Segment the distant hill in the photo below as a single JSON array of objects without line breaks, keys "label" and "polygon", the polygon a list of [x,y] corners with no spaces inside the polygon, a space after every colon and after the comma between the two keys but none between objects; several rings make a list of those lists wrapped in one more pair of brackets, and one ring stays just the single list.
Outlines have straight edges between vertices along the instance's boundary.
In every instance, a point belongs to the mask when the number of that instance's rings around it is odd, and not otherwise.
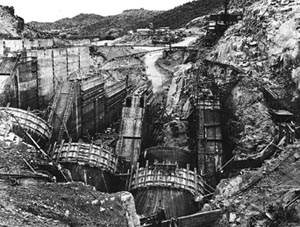
[{"label": "distant hill", "polygon": [[142,9],[135,9],[125,10],[120,14],[106,17],[94,14],[80,14],[72,18],[64,18],[52,23],[31,22],[27,24],[39,31],[50,31],[62,34],[68,35],[91,36],[101,36],[106,35],[114,37],[117,37],[124,34],[130,30],[134,30],[138,28],[143,28],[148,27],[149,23],[153,23],[155,27],[169,27],[173,29],[182,27],[195,18],[215,12],[223,8],[224,0],[195,0],[167,11],[153,11]]},{"label": "distant hill", "polygon": [[33,27],[40,30],[56,30],[71,29],[75,27],[80,27],[87,26],[91,24],[96,23],[104,17],[99,15],[93,14],[80,14],[72,18],[64,18],[52,23],[48,22],[35,22],[37,21],[29,22],[28,24]]},{"label": "distant hill", "polygon": [[211,13],[221,9],[224,5],[224,0],[194,0],[194,1],[186,3],[173,9],[166,11],[161,14],[154,17],[153,19],[153,23],[155,27],[169,27],[173,29],[182,27],[186,25],[187,23],[195,18],[203,16]]},{"label": "distant hill", "polygon": [[[142,9],[132,9],[123,11],[121,14],[105,17],[97,14],[80,14],[71,18],[64,18],[51,23],[46,23],[33,21],[25,24],[23,19],[17,16],[15,16],[13,7],[8,7],[0,6],[0,14],[4,16],[0,16],[0,36],[17,37],[45,37],[61,35],[62,37],[66,36],[93,36],[118,37],[130,30],[134,30],[138,28],[143,28],[148,27],[149,23],[153,23],[156,28],[161,27],[169,27],[173,29],[184,27],[187,23],[195,18],[212,13],[216,12],[223,8],[224,0],[195,0],[167,11],[153,11]],[[231,7],[241,5],[240,0],[231,0]],[[250,3],[258,0],[246,0],[241,4]]]},{"label": "distant hill", "polygon": [[47,23],[33,22],[27,23],[31,26],[38,30],[47,31],[54,30],[58,30],[63,31],[69,34],[80,35],[102,35],[106,33],[123,33],[129,30],[133,30],[139,28],[146,27],[152,20],[156,16],[162,13],[162,11],[153,11],[142,9],[133,9],[129,10],[126,10],[121,13],[117,15],[104,17],[99,15],[93,14],[80,14],[72,18],[67,18],[61,19],[52,23]]},{"label": "distant hill", "polygon": [[137,9],[132,9],[134,10],[126,10],[124,11],[120,14],[113,16],[109,16],[104,18],[97,23],[91,25],[84,28],[83,30],[85,33],[89,33],[94,31],[95,30],[103,32],[108,31],[112,29],[121,29],[124,31],[135,30],[135,29],[148,27],[150,22],[152,21],[154,17],[159,15],[163,12],[161,11],[153,11],[141,9],[135,10]]}]

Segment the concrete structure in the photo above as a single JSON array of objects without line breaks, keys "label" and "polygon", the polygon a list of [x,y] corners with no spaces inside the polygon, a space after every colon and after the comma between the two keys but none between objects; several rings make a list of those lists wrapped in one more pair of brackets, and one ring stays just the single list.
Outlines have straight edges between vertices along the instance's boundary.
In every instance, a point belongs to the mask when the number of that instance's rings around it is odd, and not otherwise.
[{"label": "concrete structure", "polygon": [[148,106],[152,101],[153,98],[152,87],[150,83],[146,83],[141,87],[135,90],[132,95],[128,96],[125,101],[122,111],[122,117],[119,134],[120,138],[117,143],[116,150],[118,156],[126,163],[123,163],[121,172],[126,172],[125,168],[130,168],[131,165],[136,165],[137,162],[142,149],[143,149],[143,138],[150,138],[147,136],[149,133],[149,128],[147,122],[149,121],[147,113],[148,109],[149,110]]},{"label": "concrete structure", "polygon": [[87,133],[93,134],[100,131],[104,129],[106,125],[106,123],[104,119],[106,107],[105,108],[106,102],[104,85],[105,83],[103,77],[96,76],[81,82],[80,88],[81,96],[81,109],[82,119],[81,124],[84,132],[89,132]]},{"label": "concrete structure", "polygon": [[111,123],[118,120],[121,115],[122,111],[122,106],[125,98],[127,94],[127,90],[130,90],[130,86],[128,83],[127,78],[110,84],[106,84],[105,89],[105,96],[106,100],[105,109],[105,113],[106,113],[103,120],[105,123],[106,128],[110,123]]},{"label": "concrete structure", "polygon": [[30,108],[35,109],[39,107],[38,99],[38,84],[37,59],[34,57],[26,57],[26,51],[14,57],[8,57],[2,58],[0,65],[0,72],[1,78],[5,79],[5,85],[1,88],[2,105],[6,105],[9,102],[12,107],[18,107],[24,109]]},{"label": "concrete structure", "polygon": [[[52,139],[55,140],[61,141],[64,136],[65,131],[69,140],[72,138],[74,139],[78,138],[81,134],[80,125],[82,125],[78,123],[78,119],[81,119],[81,115],[78,109],[80,109],[78,103],[80,103],[80,97],[79,86],[78,82],[70,81],[66,81],[59,83],[58,88],[53,100],[48,117],[48,121],[53,127],[53,135]],[[72,131],[72,137],[70,136],[69,131]]]},{"label": "concrete structure", "polygon": [[[0,75],[11,77],[6,83],[6,86],[2,92],[7,94],[2,94],[4,105],[8,102],[10,102],[12,106],[26,109],[27,107],[36,108],[46,108],[56,91],[58,83],[65,80],[75,71],[88,72],[91,62],[91,60],[88,47],[70,47],[68,48],[45,49],[24,51],[19,53],[16,53],[14,57],[4,57],[0,65]],[[20,48],[17,45],[15,49]]]},{"label": "concrete structure", "polygon": [[122,106],[127,90],[127,84],[126,80],[119,81],[111,83],[111,85],[104,87],[105,82],[103,76],[99,74],[90,77],[78,79],[73,79],[68,81],[60,82],[58,87],[48,114],[48,122],[54,127],[53,140],[58,140],[59,142],[63,139],[71,139],[76,140],[83,136],[89,136],[94,134],[97,132],[102,132],[112,123],[116,121],[121,114]]},{"label": "concrete structure", "polygon": [[91,43],[89,39],[73,40],[64,40],[57,38],[50,38],[48,39],[0,39],[0,57],[8,56],[7,55],[7,54],[16,52],[33,50],[44,49],[54,49],[60,47],[89,46]]},{"label": "concrete structure", "polygon": [[213,95],[209,89],[205,88],[201,90],[201,96],[197,98],[197,104],[198,130],[197,134],[198,136],[198,169],[202,175],[204,175],[206,180],[212,187],[216,187],[216,174],[222,166],[223,150],[222,146],[221,119],[221,113],[220,102],[217,96]]},{"label": "concrete structure", "polygon": [[39,82],[38,80],[39,100],[40,107],[47,106],[52,97],[55,93],[59,81],[67,80],[67,79],[73,72],[79,71],[83,73],[87,73],[91,64],[91,60],[88,47],[72,47],[68,48],[63,48],[40,50],[32,50],[29,54],[37,57],[38,65],[38,74]]},{"label": "concrete structure", "polygon": [[36,49],[49,48],[53,48],[55,44],[55,39],[0,39],[0,57],[6,56],[9,53],[14,52],[18,52],[26,50]]}]

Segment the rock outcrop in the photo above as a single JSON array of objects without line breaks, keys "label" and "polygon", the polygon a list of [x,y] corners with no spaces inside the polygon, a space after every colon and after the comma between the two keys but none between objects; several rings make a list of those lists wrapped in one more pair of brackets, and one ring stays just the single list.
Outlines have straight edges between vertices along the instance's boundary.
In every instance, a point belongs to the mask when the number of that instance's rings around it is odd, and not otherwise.
[{"label": "rock outcrop", "polygon": [[19,35],[23,32],[25,24],[23,19],[22,18],[15,15],[15,11],[13,7],[5,6],[0,6],[0,22],[1,20],[0,27],[0,37],[12,37],[17,38],[21,36]]}]

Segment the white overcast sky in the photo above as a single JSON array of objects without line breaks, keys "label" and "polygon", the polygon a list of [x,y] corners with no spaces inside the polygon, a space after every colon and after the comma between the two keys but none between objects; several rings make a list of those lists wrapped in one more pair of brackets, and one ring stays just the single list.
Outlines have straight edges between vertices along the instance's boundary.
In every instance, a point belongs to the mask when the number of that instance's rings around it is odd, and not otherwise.
[{"label": "white overcast sky", "polygon": [[166,10],[171,9],[179,5],[192,1],[193,0],[0,0],[0,5],[14,6],[16,15],[24,18],[25,22],[35,21],[46,22],[52,22],[59,19],[67,17],[72,17],[80,13],[91,13],[98,14],[104,16],[113,15],[121,13],[124,9],[135,9],[142,8],[152,10]]}]

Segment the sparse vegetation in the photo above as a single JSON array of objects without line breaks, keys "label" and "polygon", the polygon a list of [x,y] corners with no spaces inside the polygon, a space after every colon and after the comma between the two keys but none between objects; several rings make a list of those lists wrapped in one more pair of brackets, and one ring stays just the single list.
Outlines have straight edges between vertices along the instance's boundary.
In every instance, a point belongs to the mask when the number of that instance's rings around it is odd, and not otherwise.
[{"label": "sparse vegetation", "polygon": [[190,2],[174,8],[174,9],[165,12],[159,15],[154,17],[153,22],[156,27],[164,27],[166,26],[172,28],[172,29],[182,27],[187,23],[193,19],[201,16],[206,15],[221,8],[224,4],[225,3],[221,0],[197,0]]},{"label": "sparse vegetation", "polygon": [[47,31],[52,30],[60,30],[69,33],[67,34],[86,36],[95,35],[99,36],[103,35],[112,29],[121,30],[118,35],[122,35],[130,30],[134,30],[140,28],[147,27],[154,17],[162,13],[161,11],[152,11],[141,9],[136,9],[134,10],[127,10],[117,15],[105,17],[99,15],[91,14],[81,14],[72,18],[65,18],[57,21],[53,23],[47,23],[31,22],[28,24],[39,30]]},{"label": "sparse vegetation", "polygon": [[36,29],[43,31],[60,30],[72,35],[90,36],[93,35],[103,35],[111,29],[123,30],[118,35],[123,35],[128,31],[148,27],[150,23],[154,23],[155,27],[164,27],[177,28],[184,27],[187,23],[193,19],[210,13],[219,10],[223,5],[223,1],[219,0],[196,0],[177,7],[171,10],[165,11],[153,11],[142,9],[136,9],[126,10],[117,15],[104,17],[99,15],[91,14],[80,14],[72,18],[65,18],[52,23],[29,22],[29,25]]}]

